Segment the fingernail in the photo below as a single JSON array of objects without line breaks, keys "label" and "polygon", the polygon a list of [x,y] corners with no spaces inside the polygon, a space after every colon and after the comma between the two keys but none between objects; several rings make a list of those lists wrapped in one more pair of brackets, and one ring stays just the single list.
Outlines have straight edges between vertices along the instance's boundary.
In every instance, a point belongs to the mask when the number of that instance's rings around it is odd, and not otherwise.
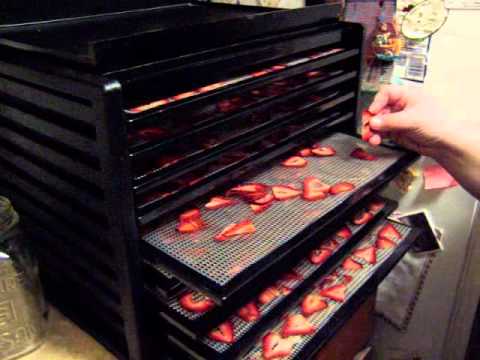
[{"label": "fingernail", "polygon": [[382,119],[380,117],[376,116],[377,117],[373,117],[370,121],[370,127],[377,129],[381,127],[382,125]]}]

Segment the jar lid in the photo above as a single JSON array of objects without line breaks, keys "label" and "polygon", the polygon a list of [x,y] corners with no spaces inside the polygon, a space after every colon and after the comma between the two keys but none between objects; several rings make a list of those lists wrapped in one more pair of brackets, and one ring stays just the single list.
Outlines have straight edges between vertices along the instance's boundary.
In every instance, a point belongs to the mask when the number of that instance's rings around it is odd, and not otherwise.
[{"label": "jar lid", "polygon": [[0,196],[0,235],[7,231],[18,223],[19,218],[10,201],[8,198]]}]

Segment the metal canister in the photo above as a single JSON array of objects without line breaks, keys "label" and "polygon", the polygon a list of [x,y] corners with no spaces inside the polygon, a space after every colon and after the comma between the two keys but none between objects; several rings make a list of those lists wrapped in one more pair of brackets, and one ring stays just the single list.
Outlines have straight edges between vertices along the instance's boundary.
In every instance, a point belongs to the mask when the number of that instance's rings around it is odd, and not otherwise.
[{"label": "metal canister", "polygon": [[38,267],[27,239],[19,227],[19,216],[8,199],[0,196],[0,359],[9,360],[25,354],[34,350],[42,344],[46,331],[46,319],[47,313],[39,278]]}]

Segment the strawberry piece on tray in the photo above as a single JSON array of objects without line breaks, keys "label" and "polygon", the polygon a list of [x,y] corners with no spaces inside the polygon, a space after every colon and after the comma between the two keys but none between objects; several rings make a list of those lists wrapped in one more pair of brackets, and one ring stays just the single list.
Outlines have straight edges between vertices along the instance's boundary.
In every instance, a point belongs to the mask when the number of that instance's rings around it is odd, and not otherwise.
[{"label": "strawberry piece on tray", "polygon": [[352,220],[353,224],[358,225],[362,225],[367,223],[372,220],[374,216],[370,213],[370,212],[364,211],[361,212],[356,214],[355,215]]},{"label": "strawberry piece on tray", "polygon": [[309,259],[312,264],[318,265],[323,263],[332,255],[332,251],[328,249],[314,249],[316,250],[312,250],[309,256]]},{"label": "strawberry piece on tray", "polygon": [[280,201],[292,199],[298,197],[301,193],[301,191],[291,186],[287,185],[274,185],[276,186],[272,186],[272,191],[275,198],[275,199]]},{"label": "strawberry piece on tray", "polygon": [[218,326],[218,327],[209,333],[209,338],[214,341],[230,344],[234,342],[234,331],[232,323],[230,321],[226,321]]},{"label": "strawberry piece on tray", "polygon": [[305,167],[307,164],[307,160],[302,157],[298,156],[293,156],[289,158],[282,162],[283,167],[301,168]]},{"label": "strawberry piece on tray", "polygon": [[380,229],[377,235],[378,238],[384,238],[392,240],[399,240],[401,239],[401,235],[398,231],[392,224],[388,223]]},{"label": "strawberry piece on tray", "polygon": [[255,302],[251,302],[246,305],[240,309],[238,310],[237,314],[240,318],[246,322],[253,322],[259,319],[260,317],[260,312]]},{"label": "strawberry piece on tray", "polygon": [[308,148],[304,148],[304,149],[299,150],[297,154],[298,156],[307,157],[312,156],[313,152],[312,154],[312,149]]},{"label": "strawberry piece on tray", "polygon": [[213,210],[228,207],[237,204],[236,200],[221,196],[215,196],[210,199],[210,201],[204,206],[209,210]]},{"label": "strawberry piece on tray", "polygon": [[259,296],[259,302],[263,305],[265,305],[271,302],[276,298],[280,296],[281,294],[279,290],[276,286],[271,286],[264,290]]},{"label": "strawberry piece on tray", "polygon": [[264,197],[268,194],[269,189],[267,185],[262,184],[258,183],[245,183],[247,184],[242,184],[234,187],[227,192],[227,196],[238,196],[249,202],[253,202],[260,199]]},{"label": "strawberry piece on tray", "polygon": [[303,198],[308,201],[312,201],[319,200],[326,198],[327,194],[330,190],[330,186],[324,183],[319,179],[311,176],[304,179]]},{"label": "strawberry piece on tray", "polygon": [[355,148],[350,155],[351,157],[362,160],[368,161],[372,161],[377,160],[377,157],[374,155],[369,153],[363,149],[359,148]]},{"label": "strawberry piece on tray", "polygon": [[270,332],[264,336],[262,342],[263,359],[266,360],[281,359],[289,356],[292,352],[292,347],[293,345],[291,341],[284,339],[277,333],[273,332]]},{"label": "strawberry piece on tray", "polygon": [[328,298],[335,301],[340,302],[344,302],[346,297],[346,288],[345,284],[339,284],[320,290],[320,295]]},{"label": "strawberry piece on tray", "polygon": [[220,234],[214,238],[218,241],[225,241],[231,238],[236,236],[252,234],[256,232],[256,228],[251,220],[243,220],[242,222],[236,223],[231,224],[224,228]]},{"label": "strawberry piece on tray", "polygon": [[341,238],[346,240],[352,236],[352,232],[346,225],[339,230],[337,231],[335,235]]},{"label": "strawberry piece on tray", "polygon": [[288,316],[282,328],[281,333],[282,337],[297,336],[303,336],[315,333],[316,328],[310,323],[306,317],[301,314],[294,314]]},{"label": "strawberry piece on tray", "polygon": [[385,204],[385,202],[381,200],[373,200],[368,206],[369,211],[375,212],[379,211],[384,208]]},{"label": "strawberry piece on tray", "polygon": [[179,219],[179,223],[177,226],[177,230],[181,233],[194,233],[200,230],[205,227],[205,223],[201,218],[201,213],[199,209],[191,209],[180,214]]},{"label": "strawberry piece on tray", "polygon": [[354,185],[348,182],[341,182],[332,186],[329,191],[330,194],[335,195],[353,190],[355,187]]},{"label": "strawberry piece on tray", "polygon": [[315,145],[313,149],[312,148],[312,152],[315,156],[322,157],[326,157],[333,156],[336,154],[336,150],[331,146],[330,145],[324,146]]},{"label": "strawberry piece on tray", "polygon": [[388,249],[396,247],[397,245],[395,242],[387,238],[381,238],[381,237],[377,239],[375,245],[378,249]]},{"label": "strawberry piece on tray", "polygon": [[338,248],[339,244],[335,239],[330,239],[321,244],[320,248],[325,249],[332,251],[333,251]]},{"label": "strawberry piece on tray", "polygon": [[274,200],[275,200],[274,196],[270,193],[267,193],[266,195],[259,199],[257,199],[253,201],[255,204],[262,205],[269,204]]},{"label": "strawberry piece on tray", "polygon": [[250,204],[250,207],[255,214],[259,214],[264,212],[266,210],[273,204],[269,203],[268,203],[266,204],[261,205],[257,204]]},{"label": "strawberry piece on tray", "polygon": [[319,294],[315,293],[311,293],[304,297],[304,298],[301,304],[301,307],[303,315],[307,316],[307,317],[317,312],[321,312],[322,311],[328,307],[328,305]]},{"label": "strawberry piece on tray", "polygon": [[356,262],[351,258],[347,258],[342,264],[342,268],[345,270],[354,271],[358,271],[362,269],[363,269],[363,265],[360,264]]},{"label": "strawberry piece on tray", "polygon": [[376,250],[374,246],[369,246],[364,248],[358,249],[353,252],[354,257],[360,258],[364,260],[368,263],[374,265],[372,264],[376,264],[377,261],[376,256]]},{"label": "strawberry piece on tray", "polygon": [[200,313],[204,313],[212,309],[215,305],[213,301],[205,295],[195,292],[189,292],[181,296],[179,300],[179,304],[186,310],[191,312]]}]

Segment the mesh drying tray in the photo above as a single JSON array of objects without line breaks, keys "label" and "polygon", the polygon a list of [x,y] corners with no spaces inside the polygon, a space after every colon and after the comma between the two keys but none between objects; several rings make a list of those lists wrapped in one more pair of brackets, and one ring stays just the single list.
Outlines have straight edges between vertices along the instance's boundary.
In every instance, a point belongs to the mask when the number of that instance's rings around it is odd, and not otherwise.
[{"label": "mesh drying tray", "polygon": [[[396,202],[386,199],[375,197],[375,201],[380,201],[384,204],[383,208],[375,212],[370,211],[374,216],[368,223],[361,225],[350,223],[351,216],[348,217],[347,223],[339,224],[338,228],[332,229],[333,233],[326,233],[317,237],[315,248],[333,238],[338,244],[333,250],[328,259],[320,264],[312,264],[307,257],[290,267],[286,266],[280,274],[286,273],[286,269],[290,269],[301,275],[302,279],[296,279],[288,281],[281,280],[282,276],[277,276],[271,281],[263,281],[264,289],[278,282],[288,287],[292,293],[282,294],[270,303],[263,305],[259,305],[259,310],[262,315],[257,321],[250,323],[243,322],[236,316],[231,316],[239,308],[238,304],[224,303],[221,307],[217,306],[204,313],[197,313],[186,310],[179,304],[179,299],[182,294],[193,290],[186,288],[179,296],[173,297],[165,303],[166,307],[160,314],[164,319],[181,330],[188,336],[195,339],[200,339],[210,330],[228,318],[231,319],[239,336],[234,344],[215,344],[207,339],[202,340],[208,348],[206,351],[213,351],[222,354],[235,352],[243,335],[249,332],[253,328],[257,330],[259,323],[265,323],[273,312],[282,307],[288,306],[288,302],[320,276],[326,272],[368,232],[375,223],[389,215],[397,206]],[[344,239],[334,234],[343,226],[350,228],[352,234],[348,239]],[[369,200],[356,209],[355,213],[364,211],[373,200]],[[249,292],[249,297],[240,305],[256,299],[257,294]]]},{"label": "mesh drying tray", "polygon": [[[208,226],[198,233],[187,235],[181,234],[176,231],[178,213],[170,215],[163,224],[143,237],[149,248],[165,267],[187,284],[206,293],[219,303],[235,290],[252,281],[271,265],[276,263],[292,249],[302,244],[302,239],[312,226],[328,225],[350,207],[387,180],[416,158],[413,154],[382,147],[367,149],[379,158],[375,161],[365,161],[352,158],[349,153],[358,146],[367,146],[355,137],[337,133],[324,138],[318,143],[332,145],[338,152],[335,156],[327,158],[308,157],[308,166],[304,168],[286,168],[276,164],[247,181],[273,185],[294,183],[300,185],[306,176],[315,176],[330,184],[346,181],[353,183],[356,187],[354,191],[328,197],[323,201],[309,202],[299,199],[274,203],[268,210],[255,216],[248,205],[242,203],[232,207],[214,211],[202,211],[202,216]],[[245,219],[252,219],[257,231],[252,236],[220,243],[213,239],[228,225]],[[198,208],[203,208],[203,204],[196,204]]]}]

